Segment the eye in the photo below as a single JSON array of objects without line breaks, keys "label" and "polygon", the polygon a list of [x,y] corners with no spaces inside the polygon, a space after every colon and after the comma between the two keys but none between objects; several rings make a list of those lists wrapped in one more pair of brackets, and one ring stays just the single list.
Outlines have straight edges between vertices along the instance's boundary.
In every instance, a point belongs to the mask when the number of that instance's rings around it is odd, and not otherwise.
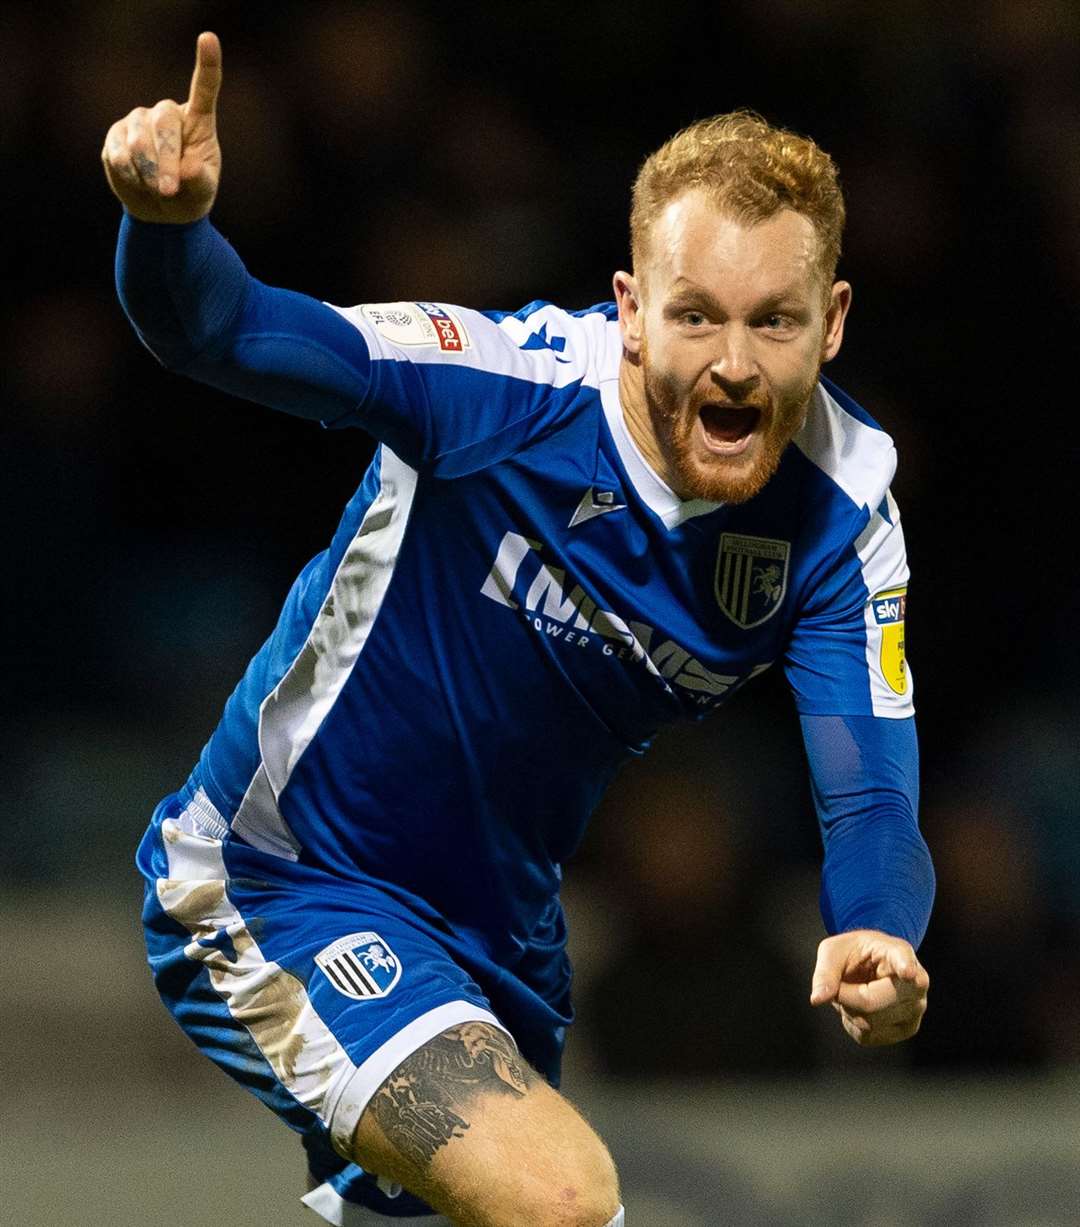
[{"label": "eye", "polygon": [[706,322],[706,317],[702,312],[693,310],[683,312],[682,317],[682,321],[692,328],[697,328],[703,326]]},{"label": "eye", "polygon": [[779,312],[770,312],[759,319],[757,326],[768,333],[777,335],[790,334],[797,328],[797,321],[789,315]]}]

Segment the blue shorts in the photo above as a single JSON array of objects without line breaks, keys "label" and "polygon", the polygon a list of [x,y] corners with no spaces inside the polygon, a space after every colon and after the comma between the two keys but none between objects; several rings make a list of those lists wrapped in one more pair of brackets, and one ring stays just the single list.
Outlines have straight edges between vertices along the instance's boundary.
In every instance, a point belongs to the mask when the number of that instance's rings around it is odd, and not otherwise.
[{"label": "blue shorts", "polygon": [[159,993],[181,1027],[206,1054],[302,1135],[312,1174],[322,1186],[303,1200],[334,1224],[357,1224],[431,1215],[425,1203],[348,1161],[353,1132],[371,1096],[406,1057],[447,1028],[470,1021],[487,1022],[512,1034],[523,1055],[555,1086],[569,1017],[569,968],[562,948],[561,913],[555,941],[538,943],[513,973],[490,962],[477,942],[462,937],[430,910],[408,909],[396,892],[361,876],[347,878],[255,850],[228,831],[203,793],[187,790],[160,803],[136,857],[146,882],[144,921],[150,963]]}]

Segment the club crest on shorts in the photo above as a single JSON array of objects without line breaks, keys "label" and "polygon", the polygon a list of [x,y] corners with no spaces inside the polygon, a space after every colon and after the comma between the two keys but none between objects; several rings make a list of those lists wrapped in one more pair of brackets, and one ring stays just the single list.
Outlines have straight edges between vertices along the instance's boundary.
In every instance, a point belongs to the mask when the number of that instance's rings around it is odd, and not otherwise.
[{"label": "club crest on shorts", "polygon": [[338,991],[356,1000],[367,1000],[387,996],[400,979],[401,964],[388,945],[376,932],[367,931],[342,937],[315,955],[315,962]]},{"label": "club crest on shorts", "polygon": [[790,542],[724,532],[721,536],[715,575],[715,592],[720,608],[740,628],[749,629],[763,623],[775,613],[782,603],[786,591],[790,546]]}]

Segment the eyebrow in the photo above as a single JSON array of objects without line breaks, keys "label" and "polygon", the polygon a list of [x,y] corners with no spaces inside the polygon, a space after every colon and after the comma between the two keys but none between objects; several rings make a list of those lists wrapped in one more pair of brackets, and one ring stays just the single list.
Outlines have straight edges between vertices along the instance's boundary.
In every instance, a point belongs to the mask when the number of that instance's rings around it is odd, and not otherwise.
[{"label": "eyebrow", "polygon": [[[717,299],[709,290],[685,277],[680,275],[672,285],[669,297],[669,303],[679,302],[688,298],[697,298],[709,306],[718,309],[722,306]],[[770,294],[757,305],[756,312],[759,313],[785,305],[801,306],[803,301],[799,294],[791,287],[785,287],[781,290]]]}]

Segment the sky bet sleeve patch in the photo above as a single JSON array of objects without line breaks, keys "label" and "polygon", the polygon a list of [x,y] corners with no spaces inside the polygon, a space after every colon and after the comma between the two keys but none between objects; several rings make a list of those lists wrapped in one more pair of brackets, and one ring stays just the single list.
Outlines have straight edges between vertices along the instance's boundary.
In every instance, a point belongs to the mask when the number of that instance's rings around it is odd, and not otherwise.
[{"label": "sky bet sleeve patch", "polygon": [[901,696],[907,692],[908,684],[905,660],[904,622],[906,609],[906,586],[878,593],[870,598],[875,622],[881,633],[880,664],[883,677],[893,692]]},{"label": "sky bet sleeve patch", "polygon": [[461,353],[472,347],[467,333],[459,317],[444,305],[428,302],[398,302],[392,303],[363,305],[361,315],[391,344],[404,347],[415,346],[437,347],[444,352]]}]

